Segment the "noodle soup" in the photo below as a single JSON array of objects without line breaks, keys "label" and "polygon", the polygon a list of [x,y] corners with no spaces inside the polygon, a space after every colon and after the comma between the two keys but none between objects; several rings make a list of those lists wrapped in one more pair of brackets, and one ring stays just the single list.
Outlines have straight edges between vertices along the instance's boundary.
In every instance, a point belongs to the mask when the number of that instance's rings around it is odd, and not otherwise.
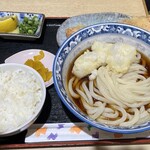
[{"label": "noodle soup", "polygon": [[126,44],[118,43],[104,43],[98,42],[82,52],[73,61],[68,70],[67,81],[67,90],[68,94],[81,111],[88,115],[91,118],[96,121],[109,126],[113,126],[126,128],[130,128],[134,126],[140,125],[150,120],[150,62],[149,58],[140,51],[134,47]]},{"label": "noodle soup", "polygon": [[[150,89],[149,76],[149,62],[148,58],[150,58],[150,33],[142,29],[129,25],[117,23],[103,23],[89,26],[80,30],[66,40],[59,49],[55,57],[53,68],[53,74],[54,84],[59,97],[71,113],[72,113],[82,121],[96,128],[110,132],[127,134],[143,132],[150,129],[149,104]],[[92,45],[96,42],[107,44],[99,50]],[[119,43],[125,44],[119,50],[120,44]]]}]

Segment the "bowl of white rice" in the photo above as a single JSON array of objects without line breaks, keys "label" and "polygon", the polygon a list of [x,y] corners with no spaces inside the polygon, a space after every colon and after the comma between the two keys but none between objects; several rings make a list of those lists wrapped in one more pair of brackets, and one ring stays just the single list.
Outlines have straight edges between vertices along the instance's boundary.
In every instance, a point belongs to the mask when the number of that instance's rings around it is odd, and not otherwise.
[{"label": "bowl of white rice", "polygon": [[16,134],[21,132],[27,129],[36,120],[40,113],[44,104],[46,95],[46,88],[43,80],[39,73],[30,67],[29,67],[25,65],[12,63],[7,63],[9,64],[0,64],[0,119],[0,137],[8,136]]}]

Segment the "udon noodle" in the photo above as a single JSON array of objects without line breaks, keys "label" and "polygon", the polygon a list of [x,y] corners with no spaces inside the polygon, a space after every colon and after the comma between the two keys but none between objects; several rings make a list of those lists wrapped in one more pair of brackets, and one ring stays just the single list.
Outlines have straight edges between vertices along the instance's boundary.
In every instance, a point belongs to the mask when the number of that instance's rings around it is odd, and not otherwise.
[{"label": "udon noodle", "polygon": [[82,107],[89,117],[99,122],[110,126],[114,126],[127,127],[127,128],[142,124],[150,120],[150,81],[148,69],[146,62],[143,58],[141,53],[137,51],[136,58],[130,65],[126,73],[118,73],[114,72],[109,68],[107,64],[104,64],[99,67],[95,69],[88,75],[82,78],[79,78],[72,74],[67,78],[69,78],[68,87],[69,92],[72,98],[76,103],[79,107],[79,102],[82,106]]}]

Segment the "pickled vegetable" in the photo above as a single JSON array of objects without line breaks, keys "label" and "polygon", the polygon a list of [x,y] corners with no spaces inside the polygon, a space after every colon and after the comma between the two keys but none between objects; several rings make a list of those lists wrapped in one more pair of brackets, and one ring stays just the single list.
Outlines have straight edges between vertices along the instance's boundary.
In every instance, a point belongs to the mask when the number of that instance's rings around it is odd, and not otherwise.
[{"label": "pickled vegetable", "polygon": [[40,54],[33,57],[35,61],[40,60],[44,58],[44,53],[45,52],[41,51],[38,53]]},{"label": "pickled vegetable", "polygon": [[52,76],[52,71],[49,71],[48,68],[46,68],[42,62],[40,60],[44,58],[44,52],[41,50],[38,55],[34,56],[33,59],[28,59],[24,64],[31,67],[37,71],[42,77],[44,81],[45,82],[50,80]]}]

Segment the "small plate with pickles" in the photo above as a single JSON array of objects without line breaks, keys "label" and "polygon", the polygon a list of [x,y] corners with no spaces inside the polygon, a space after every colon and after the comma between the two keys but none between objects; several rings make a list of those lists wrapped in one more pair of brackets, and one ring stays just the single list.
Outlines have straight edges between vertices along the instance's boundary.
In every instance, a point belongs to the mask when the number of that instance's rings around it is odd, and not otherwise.
[{"label": "small plate with pickles", "polygon": [[48,87],[52,85],[53,83],[52,71],[54,58],[55,58],[55,55],[47,51],[39,49],[28,49],[19,52],[9,57],[5,60],[5,63],[15,63],[27,65],[31,67],[37,71],[42,77],[45,83],[45,86]]},{"label": "small plate with pickles", "polygon": [[40,38],[42,33],[43,26],[45,18],[45,15],[43,14],[34,13],[20,12],[8,12],[0,11],[0,37],[5,39],[9,39],[26,40],[31,40]]}]

